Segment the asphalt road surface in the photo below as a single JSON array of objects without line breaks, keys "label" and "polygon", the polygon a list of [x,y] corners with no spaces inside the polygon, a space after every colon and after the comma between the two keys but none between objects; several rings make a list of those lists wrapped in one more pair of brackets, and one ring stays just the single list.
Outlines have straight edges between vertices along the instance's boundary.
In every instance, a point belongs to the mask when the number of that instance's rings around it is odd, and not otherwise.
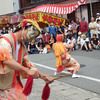
[{"label": "asphalt road surface", "polygon": [[[58,80],[58,81],[73,85],[74,86],[87,90],[92,91],[92,92],[100,94],[100,51],[93,50],[92,52],[88,51],[90,52],[82,51],[74,51],[71,53],[72,57],[73,57],[79,62],[81,66],[78,73],[81,77],[79,78],[72,79],[71,76],[66,77]],[[54,55],[53,52],[48,53],[50,54],[35,54],[29,55],[30,58],[33,63],[35,63],[35,65],[38,69],[40,71],[45,74],[54,74],[54,73],[56,69],[56,60]],[[62,74],[64,74],[63,72]]]}]

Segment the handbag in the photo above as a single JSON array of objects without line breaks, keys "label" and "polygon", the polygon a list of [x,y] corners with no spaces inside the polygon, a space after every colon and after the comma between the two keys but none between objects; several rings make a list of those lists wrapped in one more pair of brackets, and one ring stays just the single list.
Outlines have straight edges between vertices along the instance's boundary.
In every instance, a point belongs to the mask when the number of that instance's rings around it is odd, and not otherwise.
[{"label": "handbag", "polygon": [[72,30],[72,33],[75,34],[77,33],[77,30]]}]

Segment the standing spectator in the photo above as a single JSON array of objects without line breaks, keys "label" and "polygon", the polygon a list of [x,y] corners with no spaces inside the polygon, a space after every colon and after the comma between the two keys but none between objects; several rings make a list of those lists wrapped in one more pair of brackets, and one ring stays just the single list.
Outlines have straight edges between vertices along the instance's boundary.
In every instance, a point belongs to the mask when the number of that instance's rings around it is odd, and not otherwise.
[{"label": "standing spectator", "polygon": [[54,27],[54,22],[51,22],[51,26],[49,26],[49,31],[50,35],[52,32],[55,38],[56,36],[57,29],[55,25]]},{"label": "standing spectator", "polygon": [[96,28],[97,24],[94,19],[94,17],[92,17],[91,20],[90,24],[89,22],[89,27],[91,35],[91,38],[93,38],[93,34],[97,34],[97,32]]},{"label": "standing spectator", "polygon": [[35,40],[33,39],[28,45],[28,53],[30,54],[34,54],[38,52],[38,48],[36,44],[35,45]]},{"label": "standing spectator", "polygon": [[75,39],[77,42],[77,24],[73,21],[75,20],[71,20],[72,32]]},{"label": "standing spectator", "polygon": [[81,23],[80,21],[79,31],[82,32],[82,35],[86,35],[87,38],[88,34],[88,24],[85,20],[85,17],[83,17]]},{"label": "standing spectator", "polygon": [[6,27],[7,31],[10,26],[10,23],[7,23],[5,29]]},{"label": "standing spectator", "polygon": [[96,23],[99,18],[100,21],[100,13],[96,13]]},{"label": "standing spectator", "polygon": [[64,37],[64,27],[62,21],[60,24],[59,30],[61,34],[63,34]]},{"label": "standing spectator", "polygon": [[76,24],[77,36],[78,37],[79,28],[80,22],[79,23],[79,18],[77,16],[76,20]]},{"label": "standing spectator", "polygon": [[66,43],[66,38],[68,31],[68,25],[66,25],[64,29],[64,31],[65,41]]},{"label": "standing spectator", "polygon": [[98,39],[96,34],[93,34],[93,39],[92,37],[91,42],[93,49],[97,49],[98,50],[100,46],[100,44],[99,39]]},{"label": "standing spectator", "polygon": [[2,35],[7,34],[8,34],[8,32],[4,26],[1,33]]},{"label": "standing spectator", "polygon": [[100,40],[100,19],[98,19],[97,22],[97,32],[99,40]]},{"label": "standing spectator", "polygon": [[51,32],[51,35],[49,39],[49,43],[51,48],[52,48],[52,46],[56,41],[56,40],[53,34]]}]

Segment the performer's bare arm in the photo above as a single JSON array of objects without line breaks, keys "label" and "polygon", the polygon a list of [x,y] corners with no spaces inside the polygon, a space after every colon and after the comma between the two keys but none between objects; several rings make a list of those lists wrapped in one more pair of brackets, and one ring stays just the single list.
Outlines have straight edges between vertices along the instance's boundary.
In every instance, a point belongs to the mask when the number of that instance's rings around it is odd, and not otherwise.
[{"label": "performer's bare arm", "polygon": [[13,59],[11,60],[2,61],[4,62],[2,63],[13,69],[27,74],[31,76],[33,76],[33,78],[37,78],[35,79],[39,78],[43,79],[46,83],[51,83],[53,80],[48,77],[44,77],[44,75],[37,70],[30,70],[27,68],[26,68],[17,62]]},{"label": "performer's bare arm", "polygon": [[74,43],[68,44],[69,43],[65,43],[63,44],[67,47],[65,48],[70,48],[70,49],[74,47]]}]

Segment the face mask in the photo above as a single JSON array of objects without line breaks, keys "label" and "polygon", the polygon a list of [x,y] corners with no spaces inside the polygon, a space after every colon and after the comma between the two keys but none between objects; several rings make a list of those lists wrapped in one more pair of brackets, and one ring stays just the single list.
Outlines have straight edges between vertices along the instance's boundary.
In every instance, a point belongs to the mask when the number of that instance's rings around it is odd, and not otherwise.
[{"label": "face mask", "polygon": [[34,27],[32,25],[28,31],[27,36],[28,41],[31,41],[36,38],[39,34],[39,31]]}]

